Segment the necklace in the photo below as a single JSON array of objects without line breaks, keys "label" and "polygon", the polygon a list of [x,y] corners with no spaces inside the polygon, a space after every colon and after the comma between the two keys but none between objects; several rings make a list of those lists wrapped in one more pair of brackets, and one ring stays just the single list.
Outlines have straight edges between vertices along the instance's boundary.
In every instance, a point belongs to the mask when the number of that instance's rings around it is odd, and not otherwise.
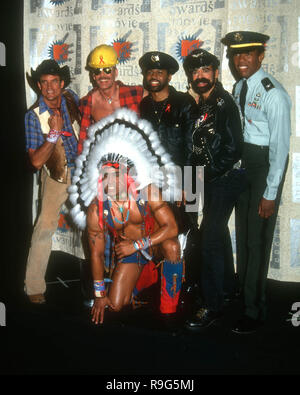
[{"label": "necklace", "polygon": [[100,91],[101,96],[105,99],[104,100],[108,102],[108,104],[112,104],[113,98],[111,97],[107,97]]},{"label": "necklace", "polygon": [[155,116],[156,116],[158,124],[160,124],[163,114],[164,111],[168,100],[168,97],[162,101],[157,102],[153,100],[152,96],[151,99],[151,100]]},{"label": "necklace", "polygon": [[[113,95],[110,97],[106,96],[99,88],[99,92],[100,94],[107,103],[111,105],[114,99]],[[117,92],[118,94],[118,88],[115,88],[113,93]]]},{"label": "necklace", "polygon": [[116,216],[114,210],[112,206],[112,203],[110,199],[108,199],[109,206],[113,219],[113,221],[117,223],[122,225],[122,234],[124,234],[124,225],[128,222],[130,211],[130,197],[129,197],[126,217],[124,220],[124,208],[125,202],[124,202],[121,207],[116,201],[113,201],[117,206],[119,212],[120,212],[122,220],[120,221]]}]

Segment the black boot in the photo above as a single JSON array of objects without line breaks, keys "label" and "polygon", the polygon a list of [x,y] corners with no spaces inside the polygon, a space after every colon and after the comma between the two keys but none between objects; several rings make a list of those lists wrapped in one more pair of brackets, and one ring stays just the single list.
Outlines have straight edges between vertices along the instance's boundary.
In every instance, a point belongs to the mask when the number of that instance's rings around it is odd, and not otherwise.
[{"label": "black boot", "polygon": [[191,330],[206,328],[214,324],[222,318],[223,314],[221,311],[214,311],[203,308],[201,308],[189,319],[186,321],[185,326],[188,329],[193,329]]}]

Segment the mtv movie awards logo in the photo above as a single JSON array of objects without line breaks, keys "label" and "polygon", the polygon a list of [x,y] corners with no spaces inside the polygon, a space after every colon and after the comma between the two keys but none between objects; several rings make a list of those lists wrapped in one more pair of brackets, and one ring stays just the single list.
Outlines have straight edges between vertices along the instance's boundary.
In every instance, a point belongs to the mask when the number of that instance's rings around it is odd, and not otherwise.
[{"label": "mtv movie awards logo", "polygon": [[0,66],[6,66],[6,48],[4,43],[0,42]]},{"label": "mtv movie awards logo", "polygon": [[4,304],[5,303],[0,302],[0,326],[6,326],[6,308]]},{"label": "mtv movie awards logo", "polygon": [[132,31],[131,30],[127,33],[121,38],[116,39],[112,44],[117,53],[120,65],[121,64],[123,64],[127,62],[131,59],[132,53],[134,52],[133,47],[133,43],[128,40],[128,38]]},{"label": "mtv movie awards logo", "polygon": [[50,0],[50,3],[53,5],[57,6],[62,5],[70,1],[71,0]]},{"label": "mtv movie awards logo", "polygon": [[199,34],[203,31],[202,30],[201,28],[199,31],[192,35],[188,36],[184,36],[180,38],[176,45],[176,54],[178,58],[179,59],[183,61],[186,56],[190,54],[193,50],[200,48],[203,44],[205,42],[201,40],[198,38]]},{"label": "mtv movie awards logo", "polygon": [[70,60],[69,55],[74,52],[69,48],[73,46],[73,44],[67,44],[66,42],[67,36],[68,38],[69,33],[67,33],[62,40],[58,40],[52,43],[49,48],[48,52],[50,57],[55,60],[58,64],[61,64],[66,62]]},{"label": "mtv movie awards logo", "polygon": [[66,213],[65,213],[62,211],[61,211],[59,216],[58,227],[57,227],[59,231],[64,233],[69,231],[70,229],[70,227],[67,222],[66,217]]}]

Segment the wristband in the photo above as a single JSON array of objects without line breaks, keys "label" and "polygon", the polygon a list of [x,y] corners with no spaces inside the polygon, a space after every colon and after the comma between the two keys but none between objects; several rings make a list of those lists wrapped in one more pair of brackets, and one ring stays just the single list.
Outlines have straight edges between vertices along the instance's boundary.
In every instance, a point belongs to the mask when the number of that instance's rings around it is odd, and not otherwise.
[{"label": "wristband", "polygon": [[61,132],[53,129],[51,129],[48,134],[46,138],[47,141],[54,144],[56,143],[61,134]]},{"label": "wristband", "polygon": [[101,298],[105,297],[106,295],[105,285],[104,280],[95,280],[94,282],[94,286],[95,296]]},{"label": "wristband", "polygon": [[54,129],[51,129],[48,134],[46,140],[51,143],[53,143],[55,144],[60,136],[62,135],[66,137],[68,137],[72,136],[72,133],[67,131],[58,131]]},{"label": "wristband", "polygon": [[151,246],[151,241],[150,236],[143,238],[139,240],[136,240],[133,244],[135,248],[137,251],[141,250],[145,250]]}]

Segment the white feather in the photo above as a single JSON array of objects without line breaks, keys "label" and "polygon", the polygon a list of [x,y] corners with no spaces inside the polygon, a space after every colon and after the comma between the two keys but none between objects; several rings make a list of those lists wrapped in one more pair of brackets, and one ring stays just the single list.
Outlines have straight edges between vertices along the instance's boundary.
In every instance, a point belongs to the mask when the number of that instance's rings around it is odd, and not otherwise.
[{"label": "white feather", "polygon": [[[174,191],[178,190],[176,177],[172,174],[174,164],[171,161],[170,157],[162,146],[158,135],[152,128],[151,124],[145,120],[138,119],[137,114],[130,110],[121,107],[112,114],[89,127],[87,131],[87,139],[84,141],[82,154],[75,161],[76,167],[75,174],[72,180],[72,185],[69,190],[71,203],[74,207],[70,210],[76,224],[82,229],[86,224],[86,218],[83,209],[78,202],[79,198],[79,191],[76,184],[80,179],[80,197],[87,207],[97,194],[98,181],[102,160],[109,154],[117,160],[121,156],[130,160],[134,165],[137,172],[136,181],[139,184],[137,189],[142,189],[152,183],[165,188],[166,193],[174,195]],[[163,172],[159,169],[157,157],[153,155],[153,151],[159,156],[161,156],[161,163],[172,166],[165,168]],[[143,135],[147,136],[151,149],[149,149]],[[142,133],[135,129],[130,127],[131,124],[144,132]]]},{"label": "white feather", "polygon": [[69,195],[69,199],[72,205],[75,206],[77,203],[78,197],[79,199],[79,194],[77,193],[73,193]]},{"label": "white feather", "polygon": [[70,185],[68,188],[68,192],[69,194],[77,192],[78,188],[77,185]]}]

